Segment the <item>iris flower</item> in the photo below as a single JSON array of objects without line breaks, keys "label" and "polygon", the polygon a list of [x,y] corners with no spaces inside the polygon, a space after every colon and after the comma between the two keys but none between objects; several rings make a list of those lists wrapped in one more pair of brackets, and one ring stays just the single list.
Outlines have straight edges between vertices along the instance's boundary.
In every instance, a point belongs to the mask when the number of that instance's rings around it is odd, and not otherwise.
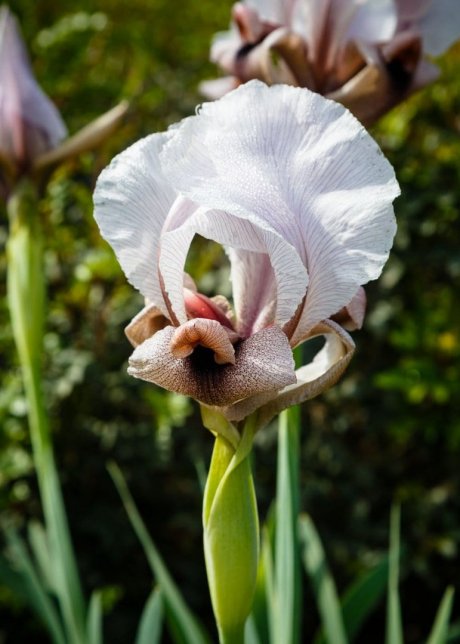
[{"label": "iris flower", "polygon": [[215,98],[249,79],[258,78],[270,84],[278,82],[307,87],[347,106],[364,124],[369,125],[411,93],[437,78],[439,71],[427,58],[441,54],[460,38],[460,14],[457,0],[248,0],[234,5],[232,13],[232,26],[229,32],[218,34],[211,48],[211,59],[231,76],[203,83],[202,92],[209,97]]},{"label": "iris flower", "polygon": [[40,172],[84,151],[95,147],[111,134],[126,112],[128,105],[124,102],[110,110],[74,135],[67,139],[67,129],[56,107],[40,88],[34,76],[23,40],[16,20],[8,8],[4,5],[0,10],[0,184],[3,195],[8,195],[12,187],[22,175]]},{"label": "iris flower", "polygon": [[[342,106],[305,89],[279,85],[270,87],[253,80],[213,103],[203,104],[196,114],[163,132],[142,139],[115,158],[99,177],[94,195],[96,219],[104,237],[112,246],[129,281],[148,301],[145,307],[126,328],[127,335],[135,349],[129,360],[129,374],[191,397],[222,412],[231,421],[239,421],[258,409],[260,425],[265,423],[282,409],[310,398],[334,383],[348,364],[355,345],[343,325],[363,317],[362,285],[379,276],[389,252],[395,231],[392,201],[400,193],[392,168],[360,123]],[[190,245],[196,234],[223,245],[230,259],[233,305],[220,295],[210,298],[198,292],[184,268]],[[313,361],[295,370],[291,349],[317,335],[325,335],[326,343]]]}]

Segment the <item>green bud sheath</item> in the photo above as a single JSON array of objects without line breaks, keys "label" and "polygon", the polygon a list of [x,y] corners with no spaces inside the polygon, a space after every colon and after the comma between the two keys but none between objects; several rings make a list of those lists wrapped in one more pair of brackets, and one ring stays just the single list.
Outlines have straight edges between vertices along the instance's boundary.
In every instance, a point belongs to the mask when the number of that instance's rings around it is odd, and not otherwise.
[{"label": "green bud sheath", "polygon": [[216,439],[204,496],[203,514],[204,532],[204,547],[208,580],[213,608],[218,627],[221,644],[242,644],[244,640],[244,626],[252,606],[256,582],[259,548],[259,528],[257,508],[249,455],[252,439],[251,423],[247,423],[240,441],[236,449],[219,433]]}]

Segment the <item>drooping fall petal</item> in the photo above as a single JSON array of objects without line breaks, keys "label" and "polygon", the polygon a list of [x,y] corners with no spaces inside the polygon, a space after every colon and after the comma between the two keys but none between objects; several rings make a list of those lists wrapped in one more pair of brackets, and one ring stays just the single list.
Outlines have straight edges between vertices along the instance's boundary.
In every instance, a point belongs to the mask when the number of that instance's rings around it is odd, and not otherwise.
[{"label": "drooping fall petal", "polygon": [[221,406],[231,404],[239,400],[267,390],[272,394],[289,384],[295,382],[294,365],[292,354],[287,338],[281,330],[275,326],[269,327],[235,345],[235,364],[226,364],[220,365],[215,362],[212,351],[199,346],[188,358],[175,358],[171,350],[171,342],[177,330],[173,327],[168,326],[137,347],[130,359],[128,372],[135,377],[157,384],[169,390],[188,395],[205,404]]},{"label": "drooping fall petal", "polygon": [[264,394],[254,396],[225,408],[223,412],[229,421],[239,421],[258,409],[257,425],[261,427],[269,423],[271,419],[283,410],[295,404],[299,404],[316,396],[334,385],[342,375],[351,360],[355,347],[353,339],[337,324],[329,320],[323,322],[312,330],[310,338],[320,335],[324,335],[326,340],[324,347],[318,353],[312,362],[296,370],[296,382],[283,389],[275,397]]}]

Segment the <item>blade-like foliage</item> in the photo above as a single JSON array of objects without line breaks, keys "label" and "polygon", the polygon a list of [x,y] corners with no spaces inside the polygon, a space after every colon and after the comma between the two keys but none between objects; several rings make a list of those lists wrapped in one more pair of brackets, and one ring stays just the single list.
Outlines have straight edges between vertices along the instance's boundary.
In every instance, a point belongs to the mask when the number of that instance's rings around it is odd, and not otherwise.
[{"label": "blade-like foliage", "polygon": [[163,616],[163,602],[161,592],[158,588],[154,588],[147,599],[145,606],[142,613],[136,637],[135,644],[159,644],[162,632]]},{"label": "blade-like foliage", "polygon": [[396,505],[392,507],[390,521],[390,537],[389,560],[388,592],[387,603],[386,644],[403,644],[403,634],[402,627],[401,610],[398,585],[399,585],[400,536],[400,506]]},{"label": "blade-like foliage", "polygon": [[30,521],[28,525],[28,539],[30,547],[43,580],[45,586],[50,590],[55,592],[54,579],[54,568],[53,559],[50,552],[48,537],[44,527],[39,521]]},{"label": "blade-like foliage", "polygon": [[274,642],[291,642],[295,644],[300,641],[300,595],[301,591],[300,576],[300,560],[297,533],[297,524],[299,509],[299,425],[300,417],[299,408],[296,406],[281,413],[279,421],[276,506],[275,533],[275,570],[276,596],[275,625]]},{"label": "blade-like foliage", "polygon": [[181,644],[203,644],[208,641],[197,621],[186,604],[179,590],[170,575],[150,536],[133,500],[120,469],[112,462],[108,468],[119,493],[131,524],[143,548],[151,569],[160,588],[165,605],[168,621],[175,641]]},{"label": "blade-like foliage", "polygon": [[[349,641],[353,641],[362,625],[381,600],[387,587],[388,573],[388,558],[384,557],[377,566],[363,575],[347,589],[341,600],[341,605],[344,624],[347,637]],[[314,640],[315,644],[328,644],[322,627]]]},{"label": "blade-like foliage", "polygon": [[377,566],[357,580],[345,593],[342,600],[342,610],[345,628],[349,640],[352,641],[357,634],[361,626],[382,599],[386,589],[389,569],[388,558],[384,557]]},{"label": "blade-like foliage", "polygon": [[92,593],[89,604],[87,620],[87,636],[89,644],[103,644],[103,635],[102,622],[103,616],[101,592],[96,591]]},{"label": "blade-like foliage", "polygon": [[452,610],[454,595],[454,591],[453,587],[448,587],[445,592],[438,609],[432,629],[426,644],[445,644],[449,641],[448,637],[449,633],[449,623]]},{"label": "blade-like foliage", "polygon": [[347,644],[347,639],[339,599],[334,580],[329,570],[321,540],[311,519],[308,515],[302,515],[299,520],[299,533],[300,541],[303,547],[303,560],[306,571],[311,581],[319,613],[328,644]]},{"label": "blade-like foliage", "polygon": [[16,571],[10,568],[5,560],[0,560],[0,576],[11,588],[19,590],[21,595],[30,605],[47,628],[53,644],[67,644],[67,640],[64,634],[64,630],[55,605],[50,596],[47,592],[24,543],[12,528],[7,528],[5,531],[7,542]]}]

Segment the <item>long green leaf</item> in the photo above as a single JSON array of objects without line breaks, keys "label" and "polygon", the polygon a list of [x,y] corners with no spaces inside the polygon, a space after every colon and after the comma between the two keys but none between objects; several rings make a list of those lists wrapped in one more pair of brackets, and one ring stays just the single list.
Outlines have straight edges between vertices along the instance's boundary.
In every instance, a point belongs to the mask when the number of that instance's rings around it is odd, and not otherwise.
[{"label": "long green leaf", "polygon": [[303,545],[303,558],[306,571],[311,581],[313,588],[317,605],[321,618],[322,626],[326,636],[328,644],[346,644],[347,640],[340,604],[334,580],[329,570],[321,540],[311,519],[308,515],[301,515],[299,522],[299,532],[300,540]]},{"label": "long green leaf", "polygon": [[72,544],[54,456],[50,428],[42,390],[41,373],[43,350],[43,337],[45,302],[45,273],[43,269],[43,234],[40,217],[37,217],[38,197],[34,184],[26,178],[17,184],[7,205],[10,227],[7,249],[8,266],[7,279],[7,292],[13,332],[21,365],[28,406],[29,425],[35,465],[46,527],[47,539],[53,567],[53,584],[61,609],[68,641],[72,644],[85,644],[85,606],[75,557]]},{"label": "long green leaf", "polygon": [[270,634],[271,633],[270,620],[271,620],[276,608],[274,597],[273,561],[268,527],[266,525],[262,527],[261,536],[261,552],[259,560],[256,588],[251,614],[246,627],[246,634],[247,644],[252,640],[247,639],[253,635],[248,635],[248,630],[255,631],[258,639],[261,643],[270,642],[272,638]]},{"label": "long green leaf", "polygon": [[276,602],[274,642],[288,642],[296,644],[300,641],[300,605],[301,601],[300,560],[297,532],[297,525],[299,509],[299,431],[300,413],[298,407],[294,407],[281,413],[279,420],[276,508],[275,537],[275,578],[277,602]]},{"label": "long green leaf", "polygon": [[[54,604],[45,589],[26,548],[22,541],[13,529],[7,528],[5,531],[7,541],[14,563],[23,582],[22,587],[22,594],[26,599],[46,627],[54,644],[68,644],[61,623]],[[21,587],[18,577],[14,573],[10,577],[17,589]],[[0,574],[8,581],[8,574],[5,574],[5,565],[0,566]]]},{"label": "long green leaf", "polygon": [[386,644],[403,644],[403,636],[401,612],[399,593],[399,571],[400,549],[400,505],[394,505],[391,510],[390,525],[389,569],[388,584],[387,611],[386,636]]},{"label": "long green leaf", "polygon": [[[345,630],[349,641],[353,641],[359,630],[366,619],[377,605],[382,598],[387,587],[388,571],[388,558],[384,557],[373,569],[363,575],[347,589],[341,601],[342,612]],[[323,629],[320,630],[314,641],[315,644],[327,644],[326,638]]]},{"label": "long green leaf", "polygon": [[29,601],[27,583],[25,580],[24,575],[12,568],[12,564],[7,559],[7,558],[0,554],[0,584],[15,594],[20,599],[26,603]]},{"label": "long green leaf", "polygon": [[456,621],[458,622],[456,622],[450,626],[447,638],[447,644],[458,644],[460,641],[460,622]]},{"label": "long green leaf", "polygon": [[262,644],[262,640],[260,639],[255,620],[252,614],[248,618],[245,625],[245,629],[244,642],[246,644]]},{"label": "long green leaf", "polygon": [[264,571],[265,589],[267,612],[267,625],[269,636],[266,641],[274,642],[275,630],[275,624],[276,602],[277,600],[275,588],[275,573],[273,563],[273,555],[272,538],[270,534],[270,526],[265,525],[262,531],[262,537],[261,560],[263,560]]},{"label": "long green leaf", "polygon": [[151,592],[147,600],[143,611],[141,617],[136,637],[135,644],[159,644],[161,636],[163,619],[163,604],[161,592],[158,588],[154,588]]},{"label": "long green leaf", "polygon": [[433,626],[426,644],[445,644],[448,640],[449,623],[453,604],[454,595],[454,591],[453,587],[448,587],[445,592],[437,612]]},{"label": "long green leaf", "polygon": [[367,618],[383,598],[387,585],[389,564],[386,556],[373,569],[366,574],[362,575],[345,593],[342,600],[342,610],[345,627],[348,639],[352,641]]},{"label": "long green leaf", "polygon": [[30,521],[28,524],[28,541],[38,567],[42,576],[44,584],[52,591],[55,592],[54,581],[54,566],[49,547],[47,535],[43,525],[37,521]]},{"label": "long green leaf", "polygon": [[87,636],[89,644],[103,644],[103,627],[102,623],[103,619],[102,598],[100,591],[94,591],[91,596],[89,604],[87,619]]},{"label": "long green leaf", "polygon": [[119,493],[133,529],[142,545],[152,571],[161,590],[170,625],[176,641],[185,644],[202,644],[209,641],[203,632],[195,617],[187,606],[180,592],[169,573],[148,532],[125,482],[123,475],[116,464],[112,463],[107,466]]}]

